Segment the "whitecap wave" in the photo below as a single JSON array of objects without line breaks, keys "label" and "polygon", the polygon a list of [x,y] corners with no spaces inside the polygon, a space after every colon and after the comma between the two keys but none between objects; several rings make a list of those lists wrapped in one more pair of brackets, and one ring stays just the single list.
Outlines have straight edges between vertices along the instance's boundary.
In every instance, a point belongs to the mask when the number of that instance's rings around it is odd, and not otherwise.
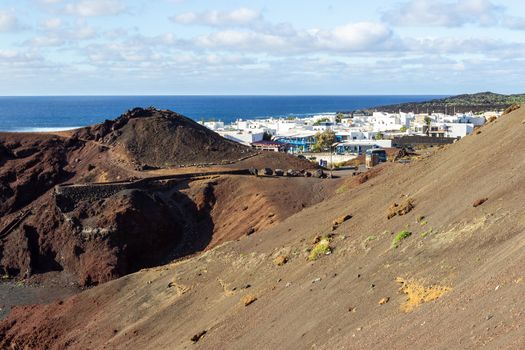
[{"label": "whitecap wave", "polygon": [[11,132],[27,132],[36,133],[55,132],[66,131],[80,128],[83,126],[70,126],[66,127],[64,126],[62,127],[22,127],[14,129],[8,130],[0,130],[0,131]]}]

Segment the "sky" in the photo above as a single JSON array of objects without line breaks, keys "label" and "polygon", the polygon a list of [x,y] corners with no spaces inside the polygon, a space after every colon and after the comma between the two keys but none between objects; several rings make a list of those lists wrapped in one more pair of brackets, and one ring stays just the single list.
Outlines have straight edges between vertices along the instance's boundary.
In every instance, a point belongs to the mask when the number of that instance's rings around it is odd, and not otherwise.
[{"label": "sky", "polygon": [[0,95],[217,95],[253,94],[276,95],[358,95],[453,94],[492,91],[502,93],[524,93],[525,87],[525,2],[520,0],[355,0],[147,0],[0,0]]}]

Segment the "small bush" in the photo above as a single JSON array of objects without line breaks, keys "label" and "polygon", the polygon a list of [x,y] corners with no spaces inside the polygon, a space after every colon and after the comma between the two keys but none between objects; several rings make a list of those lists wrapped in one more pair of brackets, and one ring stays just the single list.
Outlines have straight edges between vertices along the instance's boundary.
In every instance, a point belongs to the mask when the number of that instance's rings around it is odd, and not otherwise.
[{"label": "small bush", "polygon": [[392,245],[395,248],[397,248],[400,243],[405,239],[411,236],[412,234],[412,232],[404,230],[397,234],[393,240]]},{"label": "small bush", "polygon": [[325,255],[331,253],[332,249],[330,246],[330,241],[328,237],[323,237],[310,252],[308,259],[309,261],[313,261],[317,260],[320,256]]}]

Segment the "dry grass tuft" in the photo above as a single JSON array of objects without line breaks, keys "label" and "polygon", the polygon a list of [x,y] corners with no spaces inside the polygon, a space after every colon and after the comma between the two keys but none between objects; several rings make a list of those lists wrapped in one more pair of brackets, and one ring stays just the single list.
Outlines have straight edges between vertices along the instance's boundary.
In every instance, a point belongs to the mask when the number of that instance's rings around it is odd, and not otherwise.
[{"label": "dry grass tuft", "polygon": [[410,312],[417,308],[424,303],[433,301],[441,297],[448,292],[453,289],[450,287],[435,285],[431,285],[426,287],[421,284],[414,281],[409,281],[403,278],[399,277],[395,281],[402,284],[400,291],[407,295],[407,301],[401,306],[402,310],[406,312]]}]

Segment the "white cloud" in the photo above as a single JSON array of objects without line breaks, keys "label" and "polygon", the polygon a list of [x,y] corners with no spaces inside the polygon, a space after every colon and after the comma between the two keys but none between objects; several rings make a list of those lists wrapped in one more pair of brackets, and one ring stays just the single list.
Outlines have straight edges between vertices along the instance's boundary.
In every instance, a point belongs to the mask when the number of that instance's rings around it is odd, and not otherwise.
[{"label": "white cloud", "polygon": [[19,21],[13,12],[9,11],[4,11],[0,10],[0,33],[3,32],[10,32],[19,30],[23,28]]},{"label": "white cloud", "polygon": [[172,21],[180,24],[199,25],[222,27],[225,26],[244,26],[253,24],[254,22],[262,19],[261,13],[257,11],[242,7],[229,12],[216,11],[196,12],[189,12],[170,17]]},{"label": "white cloud", "polygon": [[27,42],[25,44],[30,46],[33,47],[52,47],[61,46],[65,44],[66,42],[64,39],[59,36],[55,35],[47,35],[43,36],[36,36],[31,39]]},{"label": "white cloud", "polygon": [[511,29],[520,30],[525,30],[525,18],[521,17],[511,16],[507,16],[504,20],[507,27],[507,28]]},{"label": "white cloud", "polygon": [[81,41],[94,39],[98,37],[98,31],[84,20],[79,20],[73,25],[58,19],[53,19],[42,22],[42,30],[38,32],[38,34],[27,40],[23,44],[30,47],[56,47],[70,45],[78,45]]},{"label": "white cloud", "polygon": [[373,51],[380,49],[392,39],[393,35],[392,31],[385,24],[374,22],[359,22],[361,23],[349,24],[335,28],[332,30],[315,32],[313,36],[318,47],[322,49],[329,49],[337,51],[353,51],[368,50]]},{"label": "white cloud", "polygon": [[401,26],[434,26],[459,27],[467,24],[494,25],[499,23],[506,8],[497,5],[488,0],[461,0],[447,1],[425,0],[410,0],[410,1],[398,4],[383,14],[383,20],[389,23]]},{"label": "white cloud", "polygon": [[247,31],[231,30],[220,31],[207,35],[200,36],[194,39],[193,43],[198,47],[209,49],[227,50],[234,51],[263,52],[276,55],[303,53],[310,53],[326,51],[343,52],[372,51],[378,51],[390,46],[394,39],[392,31],[384,24],[372,22],[362,22],[338,27],[331,30],[312,29],[308,30],[289,30],[282,35],[275,31],[259,31],[251,30]]},{"label": "white cloud", "polygon": [[75,2],[66,4],[64,9],[67,14],[83,17],[105,16],[109,16],[116,15],[123,13],[126,9],[126,5],[122,1],[118,0],[81,0]]},{"label": "white cloud", "polygon": [[27,51],[29,52],[12,49],[0,49],[0,66],[8,67],[21,67],[30,70],[34,67],[40,65],[44,62],[44,58],[37,54],[33,52]]},{"label": "white cloud", "polygon": [[[483,91],[488,83],[522,90],[523,72],[515,68],[524,65],[525,43],[518,33],[504,29],[509,28],[525,30],[525,21],[497,4],[505,2],[497,0],[395,0],[389,10],[372,15],[362,14],[363,22],[331,25],[322,20],[310,19],[310,25],[298,27],[291,24],[272,21],[268,16],[275,15],[274,11],[263,12],[243,7],[229,11],[212,10],[199,12],[203,5],[186,1],[183,7],[194,10],[170,18],[180,31],[166,32],[166,14],[170,9],[141,0],[136,2],[121,0],[27,0],[43,12],[29,17],[39,25],[20,34],[3,37],[13,41],[0,48],[0,79],[15,82],[21,94],[56,80],[58,91],[82,93],[103,90],[131,93],[130,87],[150,92],[219,93],[230,92],[282,93],[351,92],[370,93],[408,93],[418,91],[448,92],[473,87]],[[0,31],[21,29],[16,16],[30,11],[17,4],[11,9],[0,11]],[[114,16],[125,12],[136,17],[95,19],[91,16]],[[488,31],[473,26],[494,26],[498,31],[485,36]],[[444,31],[441,27],[459,27],[469,25],[467,30]],[[396,28],[411,25],[425,28]],[[206,28],[180,27],[198,25]],[[495,36],[500,31],[509,35]],[[175,3],[181,0],[162,0]]]},{"label": "white cloud", "polygon": [[62,23],[63,23],[62,19],[58,18],[51,18],[46,20],[41,23],[42,28],[45,29],[52,30],[61,27]]},{"label": "white cloud", "polygon": [[63,0],[39,0],[37,1],[43,4],[57,4],[63,2]]}]

